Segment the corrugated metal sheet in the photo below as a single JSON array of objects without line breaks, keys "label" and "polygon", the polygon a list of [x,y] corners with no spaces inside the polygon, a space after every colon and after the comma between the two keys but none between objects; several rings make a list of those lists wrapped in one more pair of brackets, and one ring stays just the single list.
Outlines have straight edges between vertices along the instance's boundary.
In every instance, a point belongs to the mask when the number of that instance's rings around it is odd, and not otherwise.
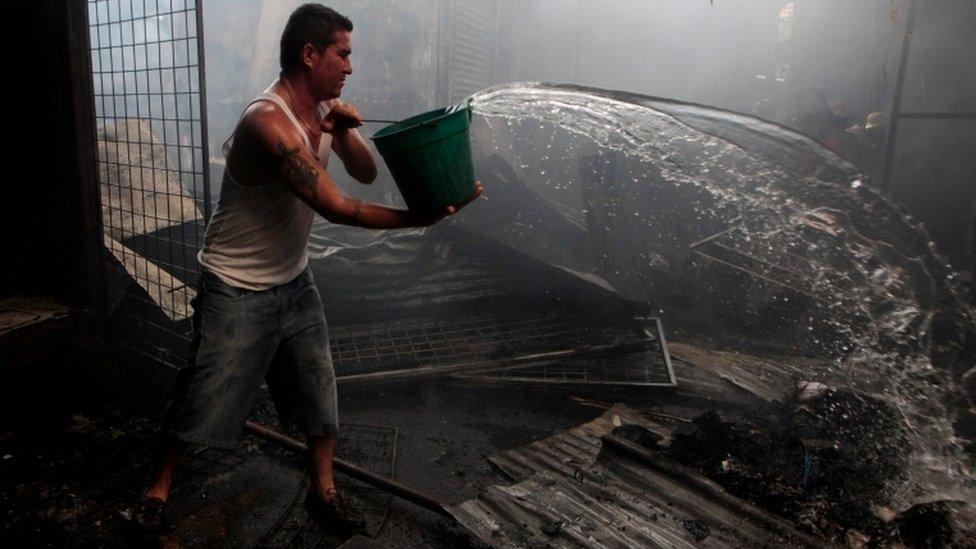
[{"label": "corrugated metal sheet", "polygon": [[803,357],[759,357],[737,352],[711,350],[687,344],[670,342],[669,347],[675,357],[692,364],[723,379],[736,386],[768,402],[780,402],[794,391],[798,382],[811,379],[815,372],[829,370],[830,364],[827,360]]},{"label": "corrugated metal sheet", "polygon": [[666,436],[667,430],[618,404],[596,420],[522,448],[505,452],[489,461],[519,482],[513,486],[492,486],[480,497],[451,508],[452,515],[485,542],[497,547],[722,547],[806,546],[823,544],[798,532],[787,522],[767,514],[732,496],[707,479],[665,472],[671,467],[656,467],[604,446],[601,439],[623,424],[637,424]]},{"label": "corrugated metal sheet", "polygon": [[495,44],[497,9],[497,2],[493,0],[456,0],[448,3],[450,23],[450,37],[447,73],[447,86],[448,100],[452,103],[460,101],[473,93],[494,84],[495,62]]}]

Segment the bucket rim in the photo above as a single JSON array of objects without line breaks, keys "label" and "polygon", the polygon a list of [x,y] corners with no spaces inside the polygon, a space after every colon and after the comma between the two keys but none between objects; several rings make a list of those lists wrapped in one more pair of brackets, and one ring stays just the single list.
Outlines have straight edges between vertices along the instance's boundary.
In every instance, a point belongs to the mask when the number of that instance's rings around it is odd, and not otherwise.
[{"label": "bucket rim", "polygon": [[[421,113],[389,125],[375,132],[370,138],[371,140],[384,139],[414,128],[421,125],[435,124],[445,119],[464,113],[470,121],[471,116],[470,105],[470,100],[457,104]],[[419,124],[411,124],[410,123],[433,113],[441,113]],[[402,124],[410,124],[403,127],[396,129],[390,130]],[[390,129],[389,133],[383,133]]]}]

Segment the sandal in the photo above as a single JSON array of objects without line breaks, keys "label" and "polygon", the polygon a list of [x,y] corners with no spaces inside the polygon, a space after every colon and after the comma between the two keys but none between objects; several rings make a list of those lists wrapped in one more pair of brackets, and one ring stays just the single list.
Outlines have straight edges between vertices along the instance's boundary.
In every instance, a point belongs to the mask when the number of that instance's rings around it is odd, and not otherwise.
[{"label": "sandal", "polygon": [[345,534],[350,534],[365,531],[365,521],[358,511],[346,504],[338,492],[331,490],[332,500],[327,502],[311,491],[308,492],[305,501],[305,508],[320,525],[329,530]]},{"label": "sandal", "polygon": [[146,534],[153,534],[158,535],[163,530],[164,522],[164,514],[166,502],[159,498],[153,497],[144,497],[138,504],[133,511],[131,520],[133,525],[137,527],[140,531]]}]

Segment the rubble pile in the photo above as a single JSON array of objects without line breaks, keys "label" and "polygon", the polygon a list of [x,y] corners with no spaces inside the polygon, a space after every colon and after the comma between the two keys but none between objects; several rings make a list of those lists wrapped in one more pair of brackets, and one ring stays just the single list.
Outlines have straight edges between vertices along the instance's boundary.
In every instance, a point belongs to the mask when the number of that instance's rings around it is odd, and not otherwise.
[{"label": "rubble pile", "polygon": [[799,527],[831,541],[850,546],[887,546],[896,542],[912,547],[938,547],[952,545],[955,533],[952,518],[957,505],[946,500],[915,505],[899,514],[890,510],[891,488],[905,480],[909,442],[892,406],[877,398],[844,389],[832,389],[818,383],[801,384],[794,396],[767,415],[736,423],[725,421],[714,410],[701,415],[674,432],[670,446],[663,451],[674,460],[696,468],[734,494],[796,523]]}]

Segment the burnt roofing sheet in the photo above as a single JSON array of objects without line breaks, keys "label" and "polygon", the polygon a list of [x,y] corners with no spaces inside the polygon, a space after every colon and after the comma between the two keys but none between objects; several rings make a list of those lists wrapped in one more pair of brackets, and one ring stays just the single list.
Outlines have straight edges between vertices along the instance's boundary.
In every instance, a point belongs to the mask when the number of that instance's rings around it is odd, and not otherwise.
[{"label": "burnt roofing sheet", "polygon": [[824,544],[793,529],[792,525],[732,496],[710,481],[667,466],[660,467],[604,446],[601,438],[610,435],[616,427],[637,424],[667,437],[667,430],[619,404],[595,420],[525,447],[505,452],[489,460],[519,483],[509,486],[492,486],[482,495],[450,509],[455,518],[486,542],[496,547],[695,547],[703,545],[714,547],[808,546]]}]

